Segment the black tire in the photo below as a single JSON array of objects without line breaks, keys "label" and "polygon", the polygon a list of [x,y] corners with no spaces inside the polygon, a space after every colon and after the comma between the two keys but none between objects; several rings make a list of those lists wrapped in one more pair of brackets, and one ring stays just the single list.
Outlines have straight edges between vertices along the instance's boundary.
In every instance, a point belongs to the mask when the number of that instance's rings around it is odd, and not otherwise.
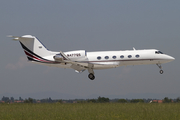
[{"label": "black tire", "polygon": [[163,74],[165,72],[162,70],[160,70],[160,74]]},{"label": "black tire", "polygon": [[94,80],[95,78],[94,74],[90,73],[88,76],[90,80]]}]

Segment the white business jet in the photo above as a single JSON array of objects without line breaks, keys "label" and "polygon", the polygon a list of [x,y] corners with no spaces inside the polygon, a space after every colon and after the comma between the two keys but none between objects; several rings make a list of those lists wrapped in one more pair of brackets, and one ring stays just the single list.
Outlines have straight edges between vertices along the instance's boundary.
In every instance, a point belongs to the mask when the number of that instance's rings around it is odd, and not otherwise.
[{"label": "white business jet", "polygon": [[134,47],[133,50],[119,51],[103,51],[91,52],[87,52],[84,50],[80,50],[64,52],[60,51],[60,52],[49,51],[35,36],[29,35],[25,35],[20,37],[16,36],[8,36],[11,37],[15,40],[19,41],[29,61],[37,63],[44,65],[57,67],[74,69],[77,73],[80,73],[86,70],[88,70],[89,74],[89,76],[88,74],[89,79],[94,80],[95,78],[94,74],[95,74],[93,70],[114,68],[122,66],[133,65],[155,64],[160,68],[160,74],[164,74],[162,69],[161,64],[173,61],[176,59],[168,55],[164,54],[160,51],[155,49],[140,50],[136,50]]}]

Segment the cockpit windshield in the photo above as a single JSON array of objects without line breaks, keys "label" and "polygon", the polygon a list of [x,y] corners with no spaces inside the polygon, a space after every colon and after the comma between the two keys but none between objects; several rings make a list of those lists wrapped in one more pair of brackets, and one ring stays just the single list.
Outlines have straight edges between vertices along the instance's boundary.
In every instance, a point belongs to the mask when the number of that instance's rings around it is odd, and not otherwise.
[{"label": "cockpit windshield", "polygon": [[163,54],[163,52],[159,51],[155,51],[155,54]]}]

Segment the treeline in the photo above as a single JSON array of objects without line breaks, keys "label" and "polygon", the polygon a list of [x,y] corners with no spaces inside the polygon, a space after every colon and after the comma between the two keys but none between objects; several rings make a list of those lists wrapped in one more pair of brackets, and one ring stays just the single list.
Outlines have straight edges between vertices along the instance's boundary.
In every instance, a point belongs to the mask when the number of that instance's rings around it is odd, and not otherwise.
[{"label": "treeline", "polygon": [[1,103],[111,103],[109,102],[114,103],[180,103],[180,97],[179,97],[176,99],[171,99],[167,97],[165,97],[165,98],[161,100],[153,99],[111,99],[104,97],[99,96],[97,99],[79,99],[63,100],[64,99],[52,100],[49,96],[49,98],[37,100],[32,98],[24,99],[23,100],[20,96],[19,99],[14,99],[13,97],[9,98],[10,97],[4,97],[4,95],[0,102]]},{"label": "treeline", "polygon": [[[101,97],[99,95],[98,99],[90,99],[86,100],[85,102],[92,103],[106,103],[110,102],[110,99],[109,98]],[[84,101],[78,101],[78,103],[84,102]]]}]

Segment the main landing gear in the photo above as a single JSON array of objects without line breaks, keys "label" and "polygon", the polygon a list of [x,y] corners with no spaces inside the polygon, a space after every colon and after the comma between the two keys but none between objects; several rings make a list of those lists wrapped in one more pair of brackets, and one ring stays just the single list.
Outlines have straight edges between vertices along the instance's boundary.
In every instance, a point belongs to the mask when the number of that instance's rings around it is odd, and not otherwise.
[{"label": "main landing gear", "polygon": [[162,74],[165,72],[162,70],[162,68],[161,64],[155,64],[160,68],[160,72],[159,70],[160,74]]},{"label": "main landing gear", "polygon": [[92,68],[92,65],[91,68],[88,69],[89,75],[88,76],[90,80],[94,80],[95,79],[94,72]]},{"label": "main landing gear", "polygon": [[94,80],[95,78],[94,74],[91,73],[88,75],[89,79]]}]

